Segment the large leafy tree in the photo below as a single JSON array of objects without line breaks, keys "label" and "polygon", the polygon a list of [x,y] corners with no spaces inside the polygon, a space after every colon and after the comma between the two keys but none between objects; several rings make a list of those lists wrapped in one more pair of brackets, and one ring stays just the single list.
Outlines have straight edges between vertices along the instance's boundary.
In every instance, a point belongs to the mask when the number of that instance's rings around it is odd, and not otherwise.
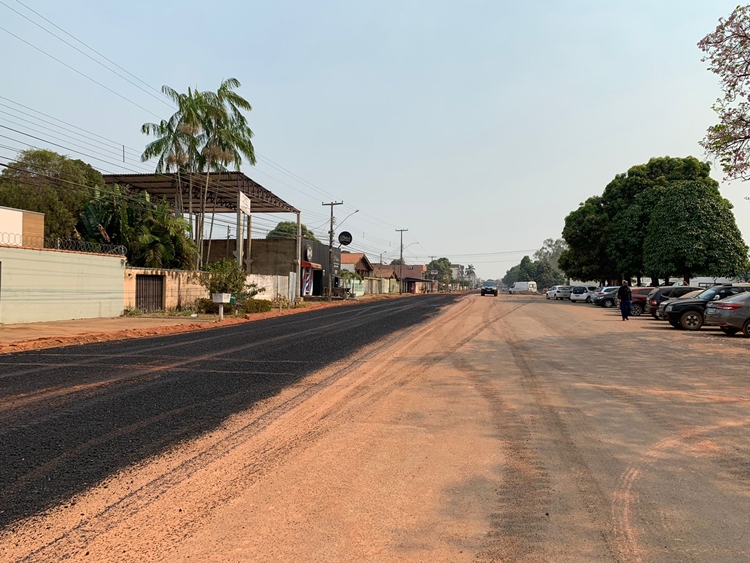
[{"label": "large leafy tree", "polygon": [[45,213],[45,236],[67,238],[76,236],[75,228],[80,214],[89,199],[104,188],[104,181],[101,174],[88,164],[80,160],[74,160],[49,150],[23,150],[17,159],[6,167],[0,176],[0,205]]},{"label": "large leafy tree", "polygon": [[[267,233],[266,239],[296,239],[297,233],[297,223],[290,221],[282,221],[277,224],[276,227]],[[318,241],[314,233],[303,224],[302,223],[301,228],[303,238],[314,241]]]},{"label": "large leafy tree", "polygon": [[542,247],[534,253],[533,257],[535,261],[546,260],[555,270],[559,271],[558,261],[563,251],[567,249],[568,246],[564,239],[554,239],[550,238],[544,240]]},{"label": "large leafy tree", "polygon": [[698,44],[704,54],[703,61],[708,63],[710,71],[718,75],[723,95],[714,104],[713,109],[717,113],[719,122],[709,128],[701,144],[706,150],[720,162],[727,179],[749,179],[750,173],[750,6],[738,6],[727,19],[721,18],[715,30],[703,38]]},{"label": "large leafy tree", "polygon": [[[549,287],[555,285],[564,283],[565,279],[561,273],[554,267],[548,258],[544,258],[532,261],[529,256],[524,256],[519,264],[508,270],[501,281],[507,286],[511,286],[518,281],[535,281],[540,288]],[[541,252],[543,253],[547,244],[551,239],[545,242],[545,246],[542,250],[537,252],[535,256]]]},{"label": "large leafy tree", "polygon": [[646,272],[643,257],[643,246],[653,208],[660,200],[662,189],[677,182],[689,180],[701,182],[711,189],[718,189],[718,183],[709,176],[710,165],[690,156],[685,158],[662,157],[649,159],[648,163],[631,167],[625,174],[619,174],[606,186],[601,199],[601,206],[608,219],[607,227],[604,233],[606,253],[616,272],[628,279],[633,276],[640,278],[645,273],[650,273],[652,278],[656,278],[655,272]]},{"label": "large leafy tree", "polygon": [[748,250],[737,227],[730,202],[722,197],[717,190],[697,181],[678,182],[664,189],[661,199],[654,207],[644,245],[646,267],[649,271],[658,272],[664,277],[674,274],[682,275],[686,284],[695,275],[736,277],[748,270]]},{"label": "large leafy tree", "polygon": [[566,217],[563,232],[563,237],[569,247],[561,253],[558,263],[560,268],[568,277],[581,280],[602,280],[613,279],[617,277],[617,269],[608,256],[606,250],[609,218],[604,209],[602,197],[595,196],[588,199]]},{"label": "large leafy tree", "polygon": [[[437,280],[438,282],[446,284],[451,283],[453,278],[450,259],[443,257],[431,261],[427,266],[428,274],[429,277]],[[434,277],[429,273],[434,270],[438,272],[437,276]]]}]

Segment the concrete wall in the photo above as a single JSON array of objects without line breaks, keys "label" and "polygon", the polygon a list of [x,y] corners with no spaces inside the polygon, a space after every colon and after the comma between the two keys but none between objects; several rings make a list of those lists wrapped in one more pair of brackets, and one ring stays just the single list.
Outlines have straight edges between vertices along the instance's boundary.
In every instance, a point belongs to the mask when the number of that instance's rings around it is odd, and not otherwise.
[{"label": "concrete wall", "polygon": [[286,276],[271,276],[252,274],[247,276],[248,283],[253,283],[257,285],[258,289],[264,289],[264,291],[255,296],[255,299],[272,300],[278,297],[289,299],[293,299],[296,280],[296,273],[291,273]]},{"label": "concrete wall", "polygon": [[113,317],[121,315],[123,308],[123,279],[125,267],[125,257],[82,253],[47,249],[34,249],[0,246],[0,324],[9,324],[82,318]]},{"label": "concrete wall", "polygon": [[23,226],[23,213],[18,210],[2,207],[0,207],[0,244],[13,245],[22,246]]},{"label": "concrete wall", "polygon": [[124,309],[136,309],[136,275],[140,274],[147,275],[158,275],[164,277],[164,301],[162,306],[163,310],[187,308],[192,307],[197,299],[209,297],[208,291],[201,285],[197,274],[191,271],[145,268],[127,268],[124,275]]}]

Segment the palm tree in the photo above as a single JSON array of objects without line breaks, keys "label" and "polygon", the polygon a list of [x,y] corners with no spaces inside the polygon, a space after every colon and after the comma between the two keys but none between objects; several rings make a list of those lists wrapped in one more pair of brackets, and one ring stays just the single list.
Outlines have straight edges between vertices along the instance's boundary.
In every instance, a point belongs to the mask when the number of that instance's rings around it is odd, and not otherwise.
[{"label": "palm tree", "polygon": [[141,157],[143,162],[157,157],[156,174],[176,170],[178,177],[175,200],[175,213],[181,215],[183,211],[181,171],[185,170],[189,173],[188,215],[190,219],[190,229],[192,233],[192,174],[195,170],[198,160],[198,147],[201,141],[201,132],[202,99],[199,92],[188,88],[187,94],[181,94],[165,84],[161,91],[177,105],[177,111],[167,120],[163,120],[159,123],[144,123],[140,130],[145,134],[154,136],[158,138],[147,145]]},{"label": "palm tree", "polygon": [[[248,101],[233,90],[242,85],[236,78],[230,78],[223,81],[216,92],[202,92],[202,126],[205,136],[200,163],[206,174],[206,181],[201,200],[201,217],[204,218],[210,175],[211,171],[222,173],[231,165],[239,172],[244,155],[254,166],[256,159],[252,140],[253,134],[242,111],[252,111],[252,106]],[[215,209],[212,213],[209,241],[206,257],[209,255],[215,215]],[[199,250],[202,252],[203,223],[201,222]]]}]

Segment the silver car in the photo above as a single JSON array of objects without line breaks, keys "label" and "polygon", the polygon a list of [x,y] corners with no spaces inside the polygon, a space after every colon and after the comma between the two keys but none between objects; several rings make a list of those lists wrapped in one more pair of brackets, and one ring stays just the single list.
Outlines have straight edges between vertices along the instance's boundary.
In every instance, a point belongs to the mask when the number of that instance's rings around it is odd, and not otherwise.
[{"label": "silver car", "polygon": [[746,337],[750,337],[750,292],[743,292],[718,301],[708,302],[706,306],[704,324],[709,325],[718,325],[723,332],[728,335],[733,335],[741,331]]}]

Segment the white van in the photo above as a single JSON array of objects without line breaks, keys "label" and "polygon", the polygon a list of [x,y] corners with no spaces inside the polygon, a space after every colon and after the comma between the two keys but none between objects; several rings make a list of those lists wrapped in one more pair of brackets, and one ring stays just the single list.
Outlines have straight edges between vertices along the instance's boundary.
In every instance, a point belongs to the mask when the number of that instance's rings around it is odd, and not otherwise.
[{"label": "white van", "polygon": [[532,281],[527,282],[515,282],[509,290],[509,294],[526,293],[538,293],[536,282]]}]

